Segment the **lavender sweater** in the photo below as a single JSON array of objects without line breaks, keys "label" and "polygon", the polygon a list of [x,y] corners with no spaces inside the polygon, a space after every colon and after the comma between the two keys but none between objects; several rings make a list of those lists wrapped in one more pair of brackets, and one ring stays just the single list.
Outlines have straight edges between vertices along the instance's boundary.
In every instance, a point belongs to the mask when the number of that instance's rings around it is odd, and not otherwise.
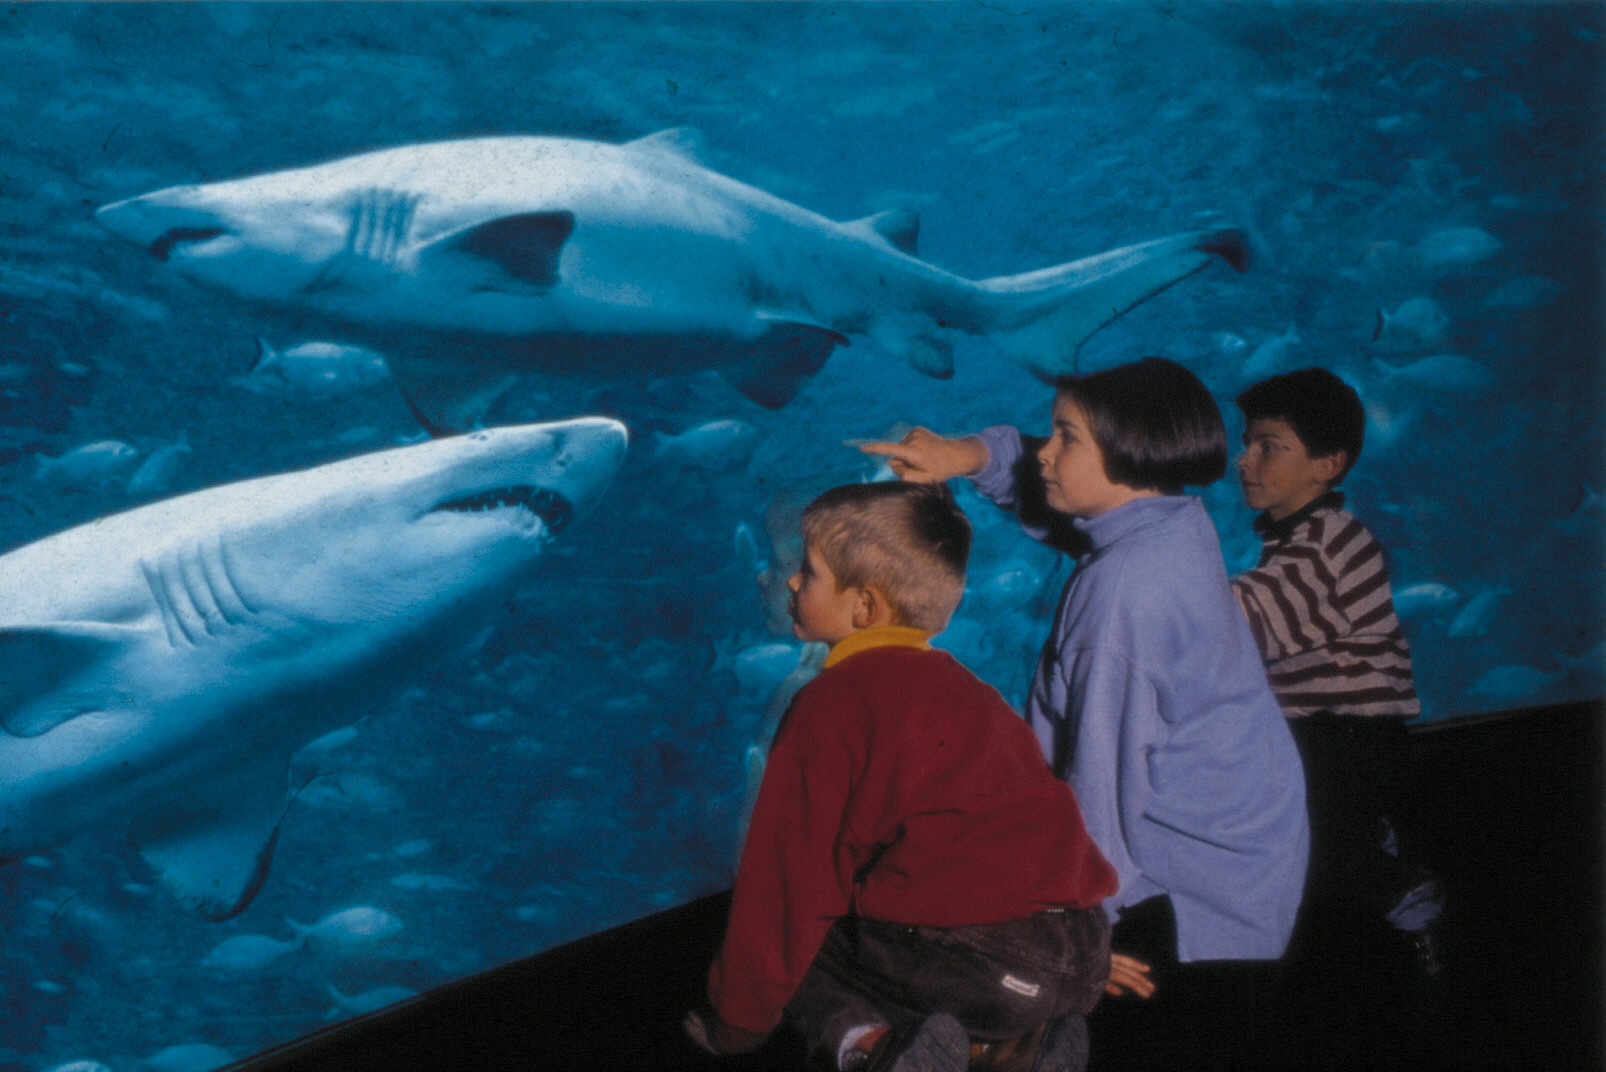
[{"label": "lavender sweater", "polygon": [[[1139,499],[1073,526],[1091,542],[1064,589],[1027,703],[1027,717],[1052,768],[1074,787],[1091,837],[1118,871],[1120,890],[1104,904],[1111,915],[1154,895],[1169,894],[1177,920],[1179,960],[1274,959],[1282,954],[1293,926],[1305,875],[1309,839],[1301,761],[1227,577],[1216,531],[1197,497],[1164,496]],[[1033,491],[1016,478],[1024,450],[1017,430],[996,426],[980,433],[991,460],[972,480],[979,490],[1001,506],[1016,510]],[[1022,520],[1028,534],[1043,540],[1047,530]]]}]

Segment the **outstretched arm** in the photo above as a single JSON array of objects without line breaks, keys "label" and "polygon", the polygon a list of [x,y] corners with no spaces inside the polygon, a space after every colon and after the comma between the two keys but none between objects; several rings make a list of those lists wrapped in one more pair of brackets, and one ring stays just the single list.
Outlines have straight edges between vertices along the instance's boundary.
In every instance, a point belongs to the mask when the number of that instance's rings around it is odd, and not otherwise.
[{"label": "outstretched arm", "polygon": [[902,480],[918,483],[939,483],[955,477],[974,475],[985,467],[989,459],[988,449],[980,438],[973,436],[954,438],[944,437],[921,427],[912,428],[899,442],[872,442],[859,448],[866,453],[887,457],[892,471]]}]

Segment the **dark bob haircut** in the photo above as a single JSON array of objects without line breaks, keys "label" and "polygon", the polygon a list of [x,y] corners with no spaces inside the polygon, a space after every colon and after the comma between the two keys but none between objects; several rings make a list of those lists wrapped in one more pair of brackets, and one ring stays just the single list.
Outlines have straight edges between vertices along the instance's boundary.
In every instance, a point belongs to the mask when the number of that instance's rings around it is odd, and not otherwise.
[{"label": "dark bob haircut", "polygon": [[1063,377],[1056,381],[1057,393],[1074,401],[1084,414],[1102,455],[1105,474],[1112,482],[1138,489],[1176,495],[1186,486],[1205,486],[1225,475],[1228,443],[1220,411],[1206,387],[1194,374],[1171,359],[1152,357],[1083,375]]},{"label": "dark bob haircut", "polygon": [[1239,395],[1236,402],[1248,422],[1258,418],[1287,421],[1311,457],[1322,457],[1342,452],[1346,455],[1345,465],[1332,484],[1340,483],[1359,457],[1363,446],[1366,418],[1365,409],[1356,390],[1325,368],[1313,367],[1275,376],[1255,384]]}]

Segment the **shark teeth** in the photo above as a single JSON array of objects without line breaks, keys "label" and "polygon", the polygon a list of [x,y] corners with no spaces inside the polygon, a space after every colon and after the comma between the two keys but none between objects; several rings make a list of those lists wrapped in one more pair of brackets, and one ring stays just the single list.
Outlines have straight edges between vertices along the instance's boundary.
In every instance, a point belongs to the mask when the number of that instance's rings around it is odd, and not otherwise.
[{"label": "shark teeth", "polygon": [[528,509],[543,521],[549,532],[554,534],[562,530],[572,518],[573,508],[569,500],[549,489],[527,485],[510,485],[443,502],[436,506],[432,512],[446,511],[457,512],[482,512],[510,506]]}]

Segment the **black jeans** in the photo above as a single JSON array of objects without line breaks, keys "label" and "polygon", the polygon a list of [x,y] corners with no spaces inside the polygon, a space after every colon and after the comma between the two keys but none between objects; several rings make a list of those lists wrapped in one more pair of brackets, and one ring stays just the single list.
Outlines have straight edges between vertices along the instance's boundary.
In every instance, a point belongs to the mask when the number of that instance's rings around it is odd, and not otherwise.
[{"label": "black jeans", "polygon": [[1101,906],[1088,909],[1042,912],[1021,921],[946,929],[898,924],[852,916],[837,920],[787,1009],[787,1017],[805,1034],[812,1063],[821,1068],[834,1068],[837,1049],[845,1032],[858,1025],[881,1023],[896,1026],[921,1020],[938,1010],[954,1015],[976,1041],[994,1041],[1013,1037],[1059,1017],[1085,1014],[1096,1003],[1108,976],[1110,926]]},{"label": "black jeans", "polygon": [[1089,1018],[1093,1072],[1284,1072],[1301,1066],[1278,1063],[1271,1046],[1277,1014],[1275,1002],[1281,985],[1277,961],[1220,960],[1183,963],[1178,961],[1175,916],[1169,896],[1156,896],[1124,910],[1113,931],[1113,949],[1149,964],[1156,991],[1148,1000],[1130,994],[1105,998]]}]

